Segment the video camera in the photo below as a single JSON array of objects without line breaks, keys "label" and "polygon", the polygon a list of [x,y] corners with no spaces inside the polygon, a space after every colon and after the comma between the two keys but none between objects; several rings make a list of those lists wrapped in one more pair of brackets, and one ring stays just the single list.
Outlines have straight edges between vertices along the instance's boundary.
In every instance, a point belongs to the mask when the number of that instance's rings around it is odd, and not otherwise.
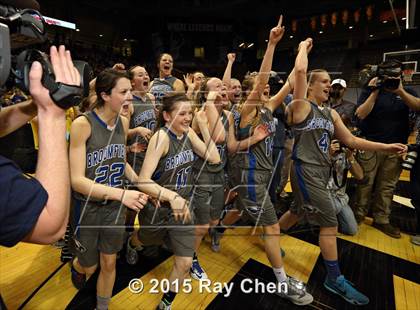
[{"label": "video camera", "polygon": [[[36,44],[47,42],[46,28],[46,24],[43,17],[38,11],[31,8],[20,9],[10,5],[13,1],[0,0],[0,43],[2,47],[0,50],[0,87],[3,87],[7,82],[20,88],[25,92],[29,94],[29,73],[31,66],[34,61],[39,61],[43,69],[42,84],[50,91],[50,96],[56,105],[64,109],[67,109],[80,103],[83,97],[87,97],[89,93],[89,83],[92,77],[92,71],[88,63],[81,61],[73,61],[74,65],[79,72],[81,77],[81,82],[80,86],[69,85],[55,81],[55,76],[48,55],[36,49],[26,49],[22,51],[17,55],[17,49],[21,49]],[[38,6],[37,1],[17,1],[20,7],[29,7]]]},{"label": "video camera", "polygon": [[391,60],[389,61],[385,61],[378,65],[367,65],[359,74],[359,82],[362,87],[368,87],[368,84],[373,77],[378,77],[375,89],[380,89],[378,88],[394,90],[398,88],[401,80],[401,76],[403,71],[403,65],[400,61],[396,60]]}]

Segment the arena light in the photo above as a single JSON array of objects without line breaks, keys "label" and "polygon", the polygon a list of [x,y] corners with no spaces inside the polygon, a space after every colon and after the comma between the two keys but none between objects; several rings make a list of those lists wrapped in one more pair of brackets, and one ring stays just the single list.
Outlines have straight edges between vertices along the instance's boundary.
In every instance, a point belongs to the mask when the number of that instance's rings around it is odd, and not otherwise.
[{"label": "arena light", "polygon": [[323,34],[323,31],[321,30],[320,29],[319,34]]},{"label": "arena light", "polygon": [[353,29],[353,26],[349,26],[348,29]]},{"label": "arena light", "polygon": [[245,46],[245,42],[243,42],[238,46],[241,48]]},{"label": "arena light", "polygon": [[290,40],[291,39],[295,37],[292,35],[289,36]]},{"label": "arena light", "polygon": [[254,43],[249,43],[247,46],[247,48],[250,48],[254,46]]}]

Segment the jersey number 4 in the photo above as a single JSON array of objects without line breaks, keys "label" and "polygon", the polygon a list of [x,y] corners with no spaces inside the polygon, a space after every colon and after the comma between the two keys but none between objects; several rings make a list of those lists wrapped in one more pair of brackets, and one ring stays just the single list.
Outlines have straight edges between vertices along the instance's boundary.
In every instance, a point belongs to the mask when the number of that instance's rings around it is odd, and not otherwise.
[{"label": "jersey number 4", "polygon": [[325,153],[328,151],[329,145],[329,137],[327,133],[323,133],[322,137],[318,140],[318,144],[320,149]]}]

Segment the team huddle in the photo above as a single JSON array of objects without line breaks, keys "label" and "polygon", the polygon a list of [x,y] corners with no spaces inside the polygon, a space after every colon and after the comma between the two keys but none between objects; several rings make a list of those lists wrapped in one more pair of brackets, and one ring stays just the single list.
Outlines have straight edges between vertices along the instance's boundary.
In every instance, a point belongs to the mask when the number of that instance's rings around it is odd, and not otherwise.
[{"label": "team huddle", "polygon": [[[324,288],[356,305],[366,305],[370,300],[342,275],[339,268],[336,237],[338,224],[334,200],[327,187],[330,177],[332,162],[329,150],[334,139],[352,149],[387,152],[400,154],[406,151],[406,146],[398,143],[386,144],[368,141],[354,136],[345,125],[336,111],[323,105],[328,99],[331,80],[327,71],[320,69],[308,72],[308,56],[313,46],[312,38],[300,42],[294,68],[279,91],[271,95],[268,82],[276,46],[281,40],[285,31],[280,17],[278,24],[270,32],[266,50],[258,73],[247,75],[242,83],[230,76],[235,55],[229,53],[227,67],[223,78],[205,77],[200,71],[185,77],[185,83],[172,76],[173,62],[171,55],[162,53],[158,63],[160,77],[151,82],[146,69],[140,65],[126,69],[120,64],[101,72],[92,83],[92,95],[85,100],[83,113],[73,121],[70,134],[70,165],[72,193],[71,227],[76,259],[72,261],[72,282],[78,289],[82,288],[88,278],[100,266],[97,288],[97,310],[107,309],[115,280],[117,254],[127,242],[126,260],[133,266],[139,261],[139,253],[144,247],[163,244],[174,253],[174,265],[168,278],[170,283],[181,281],[190,276],[198,281],[209,278],[197,256],[197,251],[204,236],[209,232],[213,251],[222,251],[220,241],[226,228],[244,216],[264,231],[264,248],[278,283],[287,285],[288,291],[279,291],[278,295],[297,305],[308,305],[314,300],[302,282],[287,275],[283,265],[279,228],[287,229],[301,219],[320,227],[319,244],[327,272]],[[276,123],[273,113],[280,108],[284,111],[285,121],[292,129],[295,137],[292,159],[291,182],[295,200],[291,208],[279,220],[268,192],[275,170],[281,169],[273,159],[273,148]],[[164,294],[157,309],[170,309],[177,293],[175,286],[171,286],[171,290]],[[126,227],[133,227],[136,216],[140,225],[126,240]],[[226,202],[233,202],[232,211],[224,212]],[[294,99],[286,106],[284,102],[289,95]]]}]

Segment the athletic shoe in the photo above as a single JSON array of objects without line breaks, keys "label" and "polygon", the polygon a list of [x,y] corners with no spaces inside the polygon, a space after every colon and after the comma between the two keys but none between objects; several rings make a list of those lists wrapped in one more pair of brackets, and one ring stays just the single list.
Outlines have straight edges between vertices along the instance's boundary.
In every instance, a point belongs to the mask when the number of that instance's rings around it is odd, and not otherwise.
[{"label": "athletic shoe", "polygon": [[208,279],[208,277],[206,273],[202,268],[199,263],[197,259],[193,260],[192,265],[190,271],[190,276],[195,279],[198,280],[203,280]]},{"label": "athletic shoe", "polygon": [[86,275],[82,273],[80,273],[75,269],[73,265],[73,260],[71,263],[71,280],[75,288],[79,290],[81,289],[85,286],[86,282]]},{"label": "athletic shoe", "polygon": [[171,310],[171,304],[166,304],[166,302],[162,300],[161,300],[159,304],[156,309],[157,310]]},{"label": "athletic shoe", "polygon": [[328,290],[340,296],[348,302],[355,305],[365,305],[369,303],[369,298],[358,291],[354,287],[352,283],[345,279],[343,275],[340,275],[335,281],[331,280],[327,277],[324,283],[324,287]]},{"label": "athletic shoe", "polygon": [[372,226],[377,229],[381,231],[391,237],[396,238],[401,238],[400,229],[397,227],[395,227],[388,223],[386,224],[381,224],[374,222]]},{"label": "athletic shoe", "polygon": [[276,293],[281,297],[287,299],[293,303],[301,306],[310,304],[313,300],[313,296],[310,294],[306,292],[306,288],[304,283],[298,280],[288,276],[287,280],[283,282],[282,281],[282,285],[284,282],[287,286],[287,292],[281,291]]},{"label": "athletic shoe", "polygon": [[420,236],[418,233],[417,235],[411,236],[411,242],[414,244],[418,246],[420,246]]},{"label": "athletic shoe", "polygon": [[209,233],[211,240],[211,249],[215,252],[219,252],[220,250],[220,241],[223,235],[223,233],[218,232],[216,228],[211,227],[210,229],[209,227]]},{"label": "athletic shoe", "polygon": [[129,265],[136,265],[138,261],[138,252],[136,251],[142,250],[142,246],[139,246],[135,248],[131,246],[130,241],[131,240],[130,237],[127,241],[126,252],[126,260]]}]

